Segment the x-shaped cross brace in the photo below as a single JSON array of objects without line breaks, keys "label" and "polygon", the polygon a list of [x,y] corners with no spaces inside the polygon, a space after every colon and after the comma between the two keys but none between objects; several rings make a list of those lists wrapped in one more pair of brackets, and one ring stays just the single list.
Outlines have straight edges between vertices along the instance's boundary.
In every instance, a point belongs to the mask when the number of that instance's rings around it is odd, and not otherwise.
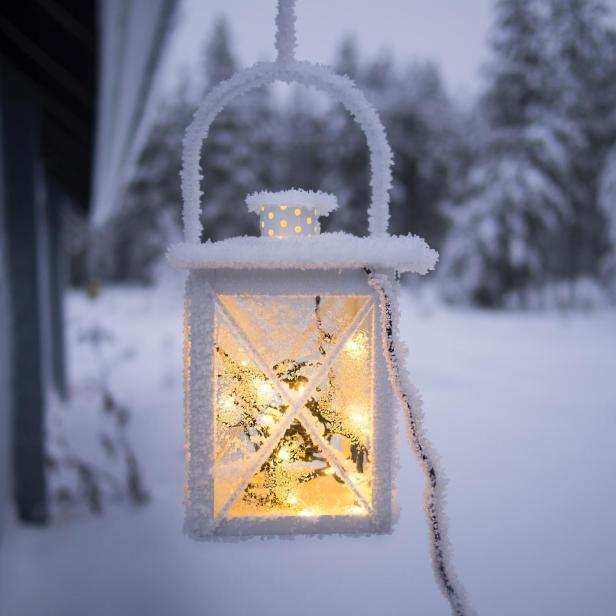
[{"label": "x-shaped cross brace", "polygon": [[372,513],[372,508],[354,484],[346,469],[346,464],[338,452],[327,443],[319,432],[310,413],[306,413],[305,404],[323,382],[341,350],[349,339],[355,332],[374,304],[373,298],[368,299],[357,313],[315,374],[308,383],[304,391],[296,396],[290,397],[290,391],[283,387],[279,379],[249,339],[228,309],[217,296],[216,307],[220,316],[231,332],[250,352],[259,369],[268,377],[287,409],[264,444],[255,454],[247,469],[244,477],[235,488],[217,516],[217,524],[224,518],[237,497],[246,487],[250,481],[273,452],[277,444],[284,435],[295,418],[299,419],[328,460],[367,511]]}]

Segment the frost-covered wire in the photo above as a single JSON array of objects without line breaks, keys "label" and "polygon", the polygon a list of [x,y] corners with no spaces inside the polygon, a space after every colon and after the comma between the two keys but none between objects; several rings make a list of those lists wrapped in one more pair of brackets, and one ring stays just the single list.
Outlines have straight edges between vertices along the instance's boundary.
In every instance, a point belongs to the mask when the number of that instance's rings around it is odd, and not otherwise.
[{"label": "frost-covered wire", "polygon": [[437,455],[424,432],[422,402],[418,391],[409,380],[404,364],[406,352],[398,334],[398,308],[395,299],[398,294],[389,292],[390,280],[385,274],[377,274],[366,269],[370,286],[378,293],[380,309],[380,322],[382,330],[383,350],[386,359],[390,383],[405,412],[404,416],[410,443],[426,477],[426,488],[424,505],[429,524],[433,567],[438,584],[450,604],[453,616],[471,616],[475,614],[467,601],[465,591],[455,574],[450,554],[450,545],[447,538],[446,517],[444,511],[444,476],[438,465]]}]

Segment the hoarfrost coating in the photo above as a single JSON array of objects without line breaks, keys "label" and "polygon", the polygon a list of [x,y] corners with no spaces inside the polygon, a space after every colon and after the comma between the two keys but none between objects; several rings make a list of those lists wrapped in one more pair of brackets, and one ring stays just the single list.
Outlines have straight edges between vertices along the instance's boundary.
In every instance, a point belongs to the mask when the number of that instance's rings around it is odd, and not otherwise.
[{"label": "hoarfrost coating", "polygon": [[242,269],[277,269],[283,267],[287,269],[360,269],[364,267],[387,268],[403,273],[410,272],[425,274],[434,268],[439,254],[429,247],[423,239],[417,236],[359,237],[340,232],[323,234],[309,238],[287,238],[283,240],[247,236],[200,244],[182,243],[171,246],[167,254],[170,264],[180,269],[209,268]]},{"label": "hoarfrost coating", "polygon": [[335,210],[339,205],[335,196],[321,191],[315,191],[299,189],[291,189],[278,192],[263,191],[251,194],[246,197],[246,204],[251,212],[258,213],[260,208],[264,206],[277,206],[281,204],[291,206],[309,206],[315,209],[317,215],[323,215],[328,214]]}]

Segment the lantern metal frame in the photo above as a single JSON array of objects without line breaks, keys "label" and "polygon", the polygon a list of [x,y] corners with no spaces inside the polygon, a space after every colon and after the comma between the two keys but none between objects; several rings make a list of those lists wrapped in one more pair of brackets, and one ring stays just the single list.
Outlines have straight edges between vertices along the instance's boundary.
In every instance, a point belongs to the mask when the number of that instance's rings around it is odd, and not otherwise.
[{"label": "lantern metal frame", "polygon": [[[273,270],[256,273],[243,270],[193,270],[188,281],[185,320],[185,337],[191,342],[185,346],[186,388],[187,448],[190,452],[186,470],[186,532],[197,538],[233,536],[341,533],[350,534],[382,533],[391,531],[395,508],[393,496],[393,468],[397,458],[394,435],[396,406],[391,394],[387,370],[380,351],[383,343],[381,330],[378,324],[378,294],[370,286],[364,272],[355,270],[317,272],[313,271],[295,272],[290,278],[287,270]],[[214,357],[215,313],[219,295],[246,295],[252,292],[270,297],[296,295],[313,297],[318,294],[340,296],[370,296],[362,312],[363,317],[371,309],[375,320],[373,338],[373,388],[371,451],[372,495],[367,515],[321,515],[313,517],[292,516],[227,518],[224,510],[218,517],[213,512],[215,417],[211,411],[214,405],[214,378],[196,379],[193,370],[210,375],[214,374]],[[285,414],[285,421],[301,415],[303,403],[300,399]],[[281,423],[277,433],[268,439],[273,443],[281,436],[285,424]],[[351,326],[338,345],[339,349],[353,331]],[[246,478],[256,472],[257,466],[246,470]],[[311,431],[311,437],[316,440],[320,436]],[[314,381],[309,387],[316,387],[320,381]],[[312,392],[307,389],[304,399]],[[302,421],[309,429],[311,423]],[[267,449],[260,456],[267,457]]]}]

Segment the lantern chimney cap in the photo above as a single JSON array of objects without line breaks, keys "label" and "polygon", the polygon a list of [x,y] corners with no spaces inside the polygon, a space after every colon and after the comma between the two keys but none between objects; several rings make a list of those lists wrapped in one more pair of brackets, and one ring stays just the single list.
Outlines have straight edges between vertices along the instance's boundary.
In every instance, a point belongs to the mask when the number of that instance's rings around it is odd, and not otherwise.
[{"label": "lantern chimney cap", "polygon": [[316,211],[317,216],[327,215],[338,207],[338,202],[334,195],[318,191],[308,191],[300,189],[293,189],[277,192],[262,191],[250,194],[246,198],[246,204],[250,212],[260,213],[262,207],[268,207],[284,205],[291,207],[297,207],[308,208]]}]

